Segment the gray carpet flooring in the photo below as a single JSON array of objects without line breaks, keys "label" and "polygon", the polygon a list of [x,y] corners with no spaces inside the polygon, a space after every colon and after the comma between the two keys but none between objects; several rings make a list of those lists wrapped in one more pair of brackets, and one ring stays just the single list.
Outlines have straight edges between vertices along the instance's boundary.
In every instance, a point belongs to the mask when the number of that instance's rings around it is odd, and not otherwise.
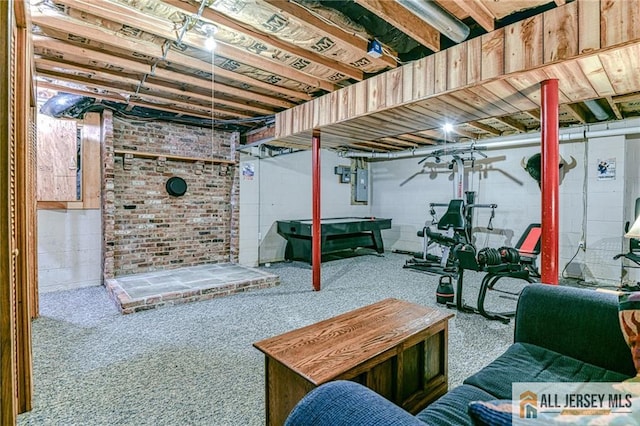
[{"label": "gray carpet flooring", "polygon": [[[399,298],[427,306],[438,307],[434,298],[439,277],[402,268],[407,256],[391,253],[381,256],[369,255],[325,262],[322,267],[322,291],[311,292],[311,268],[300,262],[276,264],[264,269],[281,276],[281,286],[204,301],[121,316],[103,287],[51,293],[41,295],[41,317],[33,322],[34,405],[32,411],[19,416],[18,425],[263,425],[265,416],[264,404],[264,355],[252,347],[252,343],[389,297]],[[459,385],[464,378],[481,368],[504,351],[512,340],[514,326],[451,310],[456,315],[450,322],[449,347],[449,366],[450,388]],[[482,274],[470,273],[465,276],[465,299],[474,304]],[[506,309],[515,307],[515,301],[493,296],[489,304]]]}]

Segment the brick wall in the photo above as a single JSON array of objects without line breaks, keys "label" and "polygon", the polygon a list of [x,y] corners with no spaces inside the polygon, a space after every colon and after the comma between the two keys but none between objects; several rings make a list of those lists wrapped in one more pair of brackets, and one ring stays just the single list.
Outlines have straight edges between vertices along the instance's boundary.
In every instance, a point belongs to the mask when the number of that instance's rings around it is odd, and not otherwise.
[{"label": "brick wall", "polygon": [[[112,207],[113,231],[110,242],[106,237],[106,245],[112,247],[113,271],[114,276],[209,263],[237,262],[238,246],[237,226],[239,213],[235,202],[238,189],[237,166],[175,160],[161,155],[174,155],[186,157],[235,159],[236,133],[216,131],[212,138],[211,129],[157,122],[136,122],[114,118],[112,143],[115,150],[128,150],[158,154],[160,159],[123,156],[119,154],[113,156],[113,203]],[[171,176],[179,176],[186,181],[188,188],[185,196],[173,197],[166,192],[165,183]],[[109,192],[110,183],[106,172],[105,189]]]},{"label": "brick wall", "polygon": [[103,242],[102,246],[103,258],[103,281],[114,277],[114,248],[115,244],[114,237],[115,211],[114,179],[113,132],[113,117],[111,111],[105,110],[102,115],[101,130],[103,143],[101,147],[102,169],[102,186],[101,190],[102,214],[102,226]]}]

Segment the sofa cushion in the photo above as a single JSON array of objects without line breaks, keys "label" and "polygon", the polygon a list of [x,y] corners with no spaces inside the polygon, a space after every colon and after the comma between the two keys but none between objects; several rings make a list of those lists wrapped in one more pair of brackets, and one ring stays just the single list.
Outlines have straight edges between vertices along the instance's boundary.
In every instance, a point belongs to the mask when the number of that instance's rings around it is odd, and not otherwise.
[{"label": "sofa cushion", "polygon": [[640,377],[640,293],[635,292],[631,293],[622,293],[619,297],[619,319],[622,333],[627,344],[631,350],[631,353],[637,373],[636,377]]},{"label": "sofa cushion", "polygon": [[523,343],[515,343],[509,347],[507,351],[490,364],[477,373],[466,379],[463,383],[475,386],[494,395],[496,399],[511,399],[512,395],[511,383],[517,382],[620,382],[630,377],[622,374],[610,371],[531,344]]},{"label": "sofa cushion", "polygon": [[469,411],[471,415],[475,420],[477,425],[488,426],[511,426],[513,423],[513,400],[493,400],[491,401],[474,401],[469,404]]},{"label": "sofa cushion", "polygon": [[449,426],[453,425],[468,426],[472,426],[475,424],[468,411],[468,404],[472,401],[487,401],[495,399],[494,396],[474,386],[464,384],[451,390],[419,413],[415,416],[426,424],[436,426]]},{"label": "sofa cushion", "polygon": [[286,419],[285,426],[369,426],[374,425],[397,426],[425,426],[422,422],[403,409],[371,390],[357,383],[348,381],[332,381],[317,387],[300,400]]}]

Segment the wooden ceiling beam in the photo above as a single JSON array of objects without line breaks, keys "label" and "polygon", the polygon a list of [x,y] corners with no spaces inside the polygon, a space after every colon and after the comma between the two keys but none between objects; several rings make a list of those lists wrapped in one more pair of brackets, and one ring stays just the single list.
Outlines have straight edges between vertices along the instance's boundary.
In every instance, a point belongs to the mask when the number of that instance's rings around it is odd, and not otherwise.
[{"label": "wooden ceiling beam", "polygon": [[[284,77],[291,80],[300,82],[316,88],[331,92],[337,89],[336,85],[327,81],[300,71],[294,69],[275,60],[268,60],[262,57],[252,54],[247,51],[218,41],[215,50],[215,54],[250,66],[259,69]],[[169,61],[173,57],[177,57],[186,56],[171,50],[166,54]]]},{"label": "wooden ceiling beam", "polygon": [[[276,37],[257,31],[253,27],[231,18],[213,9],[206,7],[202,13],[202,18],[206,19],[218,25],[226,27],[236,32],[246,34],[251,37],[264,43],[270,45],[283,51],[334,70],[351,78],[360,81],[364,79],[364,73],[358,69],[334,60],[322,55],[285,42]],[[199,7],[198,3],[187,0],[163,0],[163,2],[185,12],[192,13],[197,13]]]},{"label": "wooden ceiling beam", "polygon": [[[32,37],[35,46],[74,56],[108,64],[115,65],[136,73],[147,74],[151,72],[151,66],[140,62],[74,45],[60,40],[44,36],[35,35]],[[214,75],[235,80],[242,83],[299,99],[308,100],[313,99],[310,95],[264,82],[214,66]],[[207,90],[211,90],[211,81],[209,80],[160,68],[155,68],[153,75],[159,78],[186,84]],[[252,96],[252,92],[248,92],[248,96]]]},{"label": "wooden ceiling beam", "polygon": [[[177,42],[178,38],[177,33],[173,28],[174,22],[144,14],[135,9],[111,3],[107,1],[93,2],[89,3],[81,0],[60,0],[60,3],[72,8],[118,24],[130,26],[173,42]],[[260,57],[243,49],[239,49],[219,42],[215,52],[226,57],[260,69],[267,70],[300,82],[329,91],[335,90],[334,84],[294,69],[279,62]],[[186,32],[180,42],[194,48],[207,51],[205,45],[206,37],[190,32]]]},{"label": "wooden ceiling beam", "polygon": [[478,139],[478,135],[472,132],[470,132],[460,129],[456,126],[454,126],[451,131],[461,136],[466,137],[470,139]]},{"label": "wooden ceiling beam", "polygon": [[619,108],[617,104],[616,104],[611,96],[604,97],[608,103],[614,114],[618,120],[622,120],[624,118],[623,117]]},{"label": "wooden ceiling beam", "polygon": [[353,145],[368,145],[385,149],[401,150],[405,149],[404,148],[393,145],[392,144],[384,143],[377,141],[368,141],[364,142],[354,142]]},{"label": "wooden ceiling beam", "polygon": [[385,137],[378,139],[381,141],[403,146],[409,148],[417,148],[420,146],[419,144],[414,142],[410,142],[394,137]]},{"label": "wooden ceiling beam", "polygon": [[440,32],[436,29],[395,1],[381,0],[354,0],[358,4],[392,25],[419,43],[435,52],[440,51]]},{"label": "wooden ceiling beam", "polygon": [[[125,104],[132,97],[138,97],[141,101],[150,100],[159,102],[163,102],[185,107],[185,110],[190,110],[191,107],[196,106],[210,114],[217,112],[232,116],[243,118],[251,118],[254,116],[232,111],[213,108],[201,105],[195,105],[191,103],[181,101],[152,94],[146,93],[136,93],[133,91],[104,84],[104,82],[95,81],[78,76],[64,75],[60,73],[55,74],[61,74],[50,78],[55,78],[56,80],[69,82],[73,84],[80,84],[92,89],[97,89],[123,93],[128,97],[123,97]],[[239,108],[243,108],[243,104],[239,104]],[[155,105],[151,101],[149,105]]]},{"label": "wooden ceiling beam", "polygon": [[85,90],[74,88],[68,87],[63,85],[40,80],[36,79],[35,85],[39,88],[48,89],[56,91],[79,95],[104,100],[120,103],[126,103],[127,99],[123,96],[117,96],[109,94],[96,93],[96,92],[89,90]]},{"label": "wooden ceiling beam", "polygon": [[[126,100],[120,97],[111,96],[78,89],[71,88],[57,84],[40,81],[36,83],[39,88],[47,89],[90,97],[101,100],[105,100],[120,103],[126,102]],[[136,101],[130,101],[129,106],[136,106],[168,112],[175,113],[179,115],[187,115],[207,119],[211,119],[211,115],[191,110],[182,110],[182,109],[163,106]]]},{"label": "wooden ceiling beam", "polygon": [[[350,46],[365,55],[367,54],[368,45],[368,41],[344,30],[340,27],[328,24],[310,12],[305,8],[293,2],[280,0],[262,0],[271,5],[287,16],[303,22],[331,39],[338,40]],[[384,54],[379,58],[368,57],[372,62],[383,63],[388,66],[395,68],[397,65],[396,61],[389,55]]]},{"label": "wooden ceiling beam", "polygon": [[[124,77],[108,70],[99,71],[88,67],[69,62],[61,63],[48,59],[42,58],[35,59],[42,69],[47,69],[51,71],[58,69],[67,69],[99,76],[104,79],[110,79],[135,84],[141,82],[141,75],[135,79],[128,77]],[[296,105],[278,98],[274,98],[254,92],[249,92],[219,83],[215,83],[214,98],[218,98],[215,93],[220,93],[227,94],[249,100],[258,102],[283,108],[288,108]],[[187,76],[182,74],[166,70],[156,69],[156,76],[179,82],[184,82],[205,92],[212,90],[212,85],[210,81]],[[206,95],[181,88],[170,87],[163,84],[156,84],[152,82],[157,80],[152,77],[145,80],[143,86],[153,90],[163,91],[175,94],[181,96],[188,96],[203,100],[210,101],[212,96],[210,93]]]},{"label": "wooden ceiling beam", "polygon": [[467,12],[478,24],[488,32],[494,31],[495,27],[495,16],[478,0],[450,0],[456,5]]},{"label": "wooden ceiling beam", "polygon": [[432,144],[433,142],[431,139],[416,135],[408,133],[396,136],[396,138],[401,139],[407,140],[413,142],[421,144]]},{"label": "wooden ceiling beam", "polygon": [[370,142],[351,142],[346,144],[346,147],[350,148],[354,148],[371,152],[371,151],[380,152],[384,152],[388,149],[382,148],[369,143]]},{"label": "wooden ceiling beam", "polygon": [[233,96],[281,108],[291,108],[297,104],[285,100],[254,92],[251,92],[231,86],[216,82],[214,82],[213,87],[214,87],[214,91]]},{"label": "wooden ceiling beam", "polygon": [[492,118],[511,128],[519,132],[526,133],[527,131],[526,126],[514,119],[504,116],[506,117],[494,117]]},{"label": "wooden ceiling beam", "polygon": [[640,101],[640,92],[634,92],[636,93],[631,93],[612,97],[612,101],[617,104],[619,103],[632,102]]},{"label": "wooden ceiling beam", "polygon": [[501,131],[478,121],[471,121],[473,122],[464,123],[469,126],[490,134],[494,135],[495,136],[499,136],[503,133]]},{"label": "wooden ceiling beam", "polygon": [[[212,97],[209,95],[203,95],[191,92],[186,92],[161,86],[145,83],[147,89],[167,92],[178,96],[188,96],[193,99],[205,102],[205,106],[212,106],[215,104],[224,105],[233,108],[252,112],[263,115],[270,115],[275,114],[273,110],[258,107],[217,97]],[[108,89],[112,88],[115,90],[127,90],[131,92],[131,89],[127,89],[116,86],[107,81],[54,71],[43,69],[39,69],[39,75],[44,75],[49,77],[84,84],[92,84],[96,85],[100,84],[101,88]],[[141,96],[152,96],[174,102],[179,100],[162,94],[143,91],[137,94]],[[123,83],[136,85],[137,81],[125,82]]]},{"label": "wooden ceiling beam", "polygon": [[560,106],[561,111],[563,109],[566,111],[577,120],[582,124],[586,124],[588,122],[586,113],[585,109],[578,104],[566,104]]},{"label": "wooden ceiling beam", "polygon": [[215,76],[218,76],[251,86],[278,93],[297,99],[308,101],[313,99],[314,97],[306,93],[287,88],[266,82],[221,68],[216,66],[214,69]]},{"label": "wooden ceiling beam", "polygon": [[532,118],[537,121],[541,121],[540,112],[540,110],[538,109],[535,109],[531,110],[523,111],[523,115],[524,114]]},{"label": "wooden ceiling beam", "polygon": [[[212,73],[214,66],[210,63],[169,49],[165,56],[160,45],[141,40],[132,40],[122,36],[115,32],[65,16],[40,13],[33,15],[33,22],[42,27],[60,31],[61,28],[66,32],[104,45],[152,56],[157,60],[161,59],[208,73]],[[224,57],[261,69],[280,75],[286,78],[329,91],[335,90],[335,85],[290,68],[274,61],[268,61],[255,57],[247,52],[218,42],[216,49],[216,53]]]}]

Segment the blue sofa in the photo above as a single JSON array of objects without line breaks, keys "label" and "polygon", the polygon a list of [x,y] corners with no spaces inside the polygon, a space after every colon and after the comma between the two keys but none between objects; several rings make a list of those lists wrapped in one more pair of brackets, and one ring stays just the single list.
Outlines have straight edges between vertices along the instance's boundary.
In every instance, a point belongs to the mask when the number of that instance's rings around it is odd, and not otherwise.
[{"label": "blue sofa", "polygon": [[514,342],[501,356],[414,416],[365,387],[349,381],[330,382],[315,389],[298,403],[285,422],[287,426],[329,425],[333,426],[408,425],[475,425],[474,420],[468,412],[470,401],[511,400],[511,382],[615,382],[624,380],[636,375],[630,351],[624,340],[619,324],[617,295],[591,290],[535,284],[527,286],[519,297],[516,316]]}]

